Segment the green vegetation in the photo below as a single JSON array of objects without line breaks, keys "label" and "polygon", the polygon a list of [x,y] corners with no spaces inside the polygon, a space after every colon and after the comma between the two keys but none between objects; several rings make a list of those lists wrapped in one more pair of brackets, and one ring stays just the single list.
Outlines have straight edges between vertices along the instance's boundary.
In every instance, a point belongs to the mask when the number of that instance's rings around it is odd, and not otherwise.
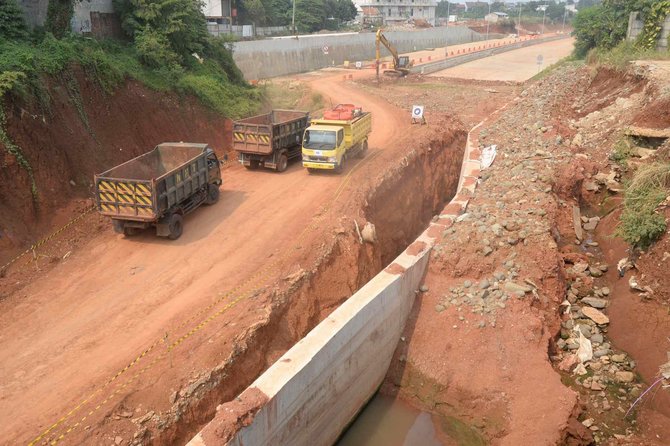
[{"label": "green vegetation", "polygon": [[12,0],[2,0],[0,3],[0,38],[16,39],[28,37],[28,32],[22,11],[16,2]]},{"label": "green vegetation", "polygon": [[626,161],[636,153],[633,143],[629,137],[624,135],[615,143],[613,152],[610,156],[610,159],[621,165],[626,165]]},{"label": "green vegetation", "polygon": [[620,69],[624,69],[632,60],[650,59],[659,60],[670,59],[670,53],[666,52],[662,52],[652,49],[643,49],[628,41],[623,41],[615,47],[607,50],[598,48],[589,51],[586,61],[590,64],[604,65]]},{"label": "green vegetation", "polygon": [[670,12],[670,0],[603,0],[602,4],[580,10],[574,20],[574,34],[576,38],[575,55],[580,58],[584,58],[590,50],[595,49],[602,51],[614,49],[625,40],[629,16],[631,12],[639,11],[644,24],[643,31],[635,43],[635,49],[640,50],[654,49],[658,40],[662,21]]},{"label": "green vegetation", "polygon": [[624,208],[616,234],[630,244],[640,248],[645,249],[657,240],[665,231],[667,226],[663,213],[657,211],[658,206],[670,195],[670,164],[660,163],[656,163],[640,167],[626,188],[624,202]]},{"label": "green vegetation", "polygon": [[[324,29],[335,30],[341,28],[345,22],[353,20],[356,15],[356,8],[351,0],[296,0],[296,7],[295,24],[298,32],[314,32]],[[237,3],[239,23],[252,23],[258,26],[290,26],[292,22],[293,5],[291,0],[242,0]]]},{"label": "green vegetation", "polygon": [[70,29],[74,0],[50,0],[45,28],[29,33],[16,0],[0,0],[0,142],[26,172],[31,180],[33,200],[37,203],[37,188],[32,167],[19,146],[11,139],[6,130],[7,118],[2,101],[9,96],[36,103],[44,115],[53,116],[47,78],[57,79],[66,90],[70,99],[86,129],[94,136],[84,107],[79,84],[75,74],[80,68],[88,78],[95,80],[105,93],[110,94],[130,77],[157,91],[172,91],[197,97],[206,105],[224,116],[235,118],[252,114],[259,109],[261,94],[247,84],[233,60],[230,42],[224,38],[211,36],[207,33],[205,19],[198,0],[114,0],[123,21],[123,28],[131,41],[96,40],[72,35]]},{"label": "green vegetation", "polygon": [[70,24],[74,14],[74,4],[75,0],[49,0],[47,9],[46,30],[58,38],[62,38],[70,32]]},{"label": "green vegetation", "polygon": [[[510,2],[505,2],[495,1],[490,3],[490,11],[507,13],[514,22],[521,12],[522,22],[526,23],[531,22],[541,23],[544,15],[547,23],[555,23],[562,22],[566,12],[565,2],[554,0],[545,0],[543,1],[531,1],[523,3],[518,3],[514,6],[508,6]],[[463,5],[453,1],[449,2],[445,0],[440,0],[437,5],[436,14],[437,17],[447,17],[447,10],[450,15],[456,15],[460,18],[471,19],[483,19],[489,12],[489,7],[487,3],[483,2],[464,10]],[[546,13],[542,10],[546,5]],[[569,20],[571,17],[565,17]]]}]

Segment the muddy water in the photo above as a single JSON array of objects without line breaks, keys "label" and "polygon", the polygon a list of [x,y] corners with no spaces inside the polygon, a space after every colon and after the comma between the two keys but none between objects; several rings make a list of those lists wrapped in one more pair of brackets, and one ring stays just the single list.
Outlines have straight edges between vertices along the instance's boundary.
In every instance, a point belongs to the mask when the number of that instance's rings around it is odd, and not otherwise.
[{"label": "muddy water", "polygon": [[418,410],[393,397],[382,395],[377,393],[338,441],[335,446],[440,446],[444,444],[438,440],[437,433],[438,428],[434,425],[431,414]]}]

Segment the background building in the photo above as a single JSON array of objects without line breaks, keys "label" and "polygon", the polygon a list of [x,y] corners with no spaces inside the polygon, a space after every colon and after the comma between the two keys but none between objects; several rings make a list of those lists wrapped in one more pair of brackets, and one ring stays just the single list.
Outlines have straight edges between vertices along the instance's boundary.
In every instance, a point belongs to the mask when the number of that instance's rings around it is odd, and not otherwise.
[{"label": "background building", "polygon": [[436,14],[437,0],[354,0],[354,3],[364,9],[369,8],[374,8],[383,19],[385,25],[390,24],[397,24],[405,22],[411,19],[418,19],[426,21],[430,25],[435,26],[436,22]]}]

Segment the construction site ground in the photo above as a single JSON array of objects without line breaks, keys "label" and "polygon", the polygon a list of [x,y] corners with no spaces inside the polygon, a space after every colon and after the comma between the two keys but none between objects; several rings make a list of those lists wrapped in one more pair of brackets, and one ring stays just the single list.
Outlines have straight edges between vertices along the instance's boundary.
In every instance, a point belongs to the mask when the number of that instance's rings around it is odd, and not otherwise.
[{"label": "construction site ground", "polygon": [[[233,398],[288,348],[406,247],[449,198],[444,191],[454,189],[467,130],[489,117],[476,136],[479,145],[498,144],[498,156],[471,201],[468,213],[449,230],[434,255],[427,278],[428,292],[420,296],[383,389],[433,413],[437,422],[452,417],[490,444],[590,444],[595,435],[599,444],[668,444],[668,402],[660,395],[629,419],[622,415],[654,376],[658,352],[667,351],[668,318],[662,300],[643,301],[658,323],[655,333],[644,333],[657,347],[650,359],[644,344],[610,372],[612,361],[602,365],[597,387],[590,369],[587,390],[582,377],[558,369],[575,340],[568,328],[563,344],[556,346],[564,325],[559,307],[579,271],[563,271],[585,261],[593,266],[616,263],[593,245],[575,245],[571,224],[572,206],[585,202],[581,186],[606,167],[611,135],[629,121],[635,121],[660,91],[651,75],[627,76],[603,70],[594,75],[586,68],[569,66],[532,85],[494,80],[445,79],[417,76],[375,83],[372,70],[332,69],[271,81],[288,89],[296,83],[308,88],[297,106],[309,102],[312,92],[321,94],[324,104],[355,103],[374,114],[369,154],[362,160],[351,160],[342,175],[309,175],[295,162],[282,175],[266,170],[248,171],[231,161],[225,171],[220,203],[200,209],[186,218],[184,235],[176,242],[156,238],[150,231],[128,239],[113,233],[107,221],[91,213],[36,253],[31,262],[16,262],[0,280],[0,444],[182,444],[212,416],[217,405]],[[617,327],[626,327],[627,310],[610,314],[612,340],[607,331],[588,323],[591,336],[600,334],[609,345],[608,358],[621,353],[620,343],[638,335],[629,326],[616,340]],[[373,247],[358,244],[354,222],[375,222],[381,241]],[[606,377],[636,369],[641,373],[634,381],[608,387]],[[410,124],[411,105],[425,105],[427,125]],[[84,212],[89,203],[82,199],[62,207],[62,223],[70,212]],[[613,289],[616,278],[608,272],[596,287]],[[489,306],[479,294],[489,289],[495,296]],[[511,71],[527,74],[529,64],[518,64]],[[442,429],[445,445],[452,441],[447,428]],[[504,290],[509,280],[524,288]],[[525,298],[502,299],[521,290]]]}]

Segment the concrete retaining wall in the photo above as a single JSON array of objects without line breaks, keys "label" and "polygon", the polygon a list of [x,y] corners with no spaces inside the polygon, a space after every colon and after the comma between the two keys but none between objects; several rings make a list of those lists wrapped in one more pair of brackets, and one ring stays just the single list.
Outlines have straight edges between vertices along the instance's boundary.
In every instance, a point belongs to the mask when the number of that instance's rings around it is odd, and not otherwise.
[{"label": "concrete retaining wall", "polygon": [[465,211],[469,198],[474,192],[480,169],[479,150],[471,146],[468,140],[457,194],[436,222],[431,223],[428,229],[388,267],[357,292],[285,354],[234,401],[218,407],[216,417],[189,442],[188,446],[211,446],[223,444],[231,423],[242,426],[227,444],[237,446],[261,445],[286,446],[331,446],[378,388],[387,372],[393,354],[414,301],[415,293],[424,277],[431,249],[439,236]]},{"label": "concrete retaining wall", "polygon": [[561,39],[569,38],[569,35],[560,35],[544,38],[533,38],[529,40],[522,41],[504,46],[496,47],[475,52],[459,56],[450,57],[447,59],[424,64],[412,68],[412,72],[417,73],[429,74],[469,62],[513,50]]},{"label": "concrete retaining wall", "polygon": [[[235,43],[233,58],[247,80],[259,79],[305,72],[336,65],[341,65],[345,61],[372,60],[375,56],[375,33],[348,33],[344,34],[298,36],[298,38],[286,38],[239,42]],[[401,31],[385,33],[390,41],[403,53],[431,48],[444,47],[446,42],[453,45],[483,40],[484,36],[465,27],[441,27],[417,31]],[[324,47],[328,47],[326,55],[324,52]],[[389,55],[384,48],[383,55]]]}]

